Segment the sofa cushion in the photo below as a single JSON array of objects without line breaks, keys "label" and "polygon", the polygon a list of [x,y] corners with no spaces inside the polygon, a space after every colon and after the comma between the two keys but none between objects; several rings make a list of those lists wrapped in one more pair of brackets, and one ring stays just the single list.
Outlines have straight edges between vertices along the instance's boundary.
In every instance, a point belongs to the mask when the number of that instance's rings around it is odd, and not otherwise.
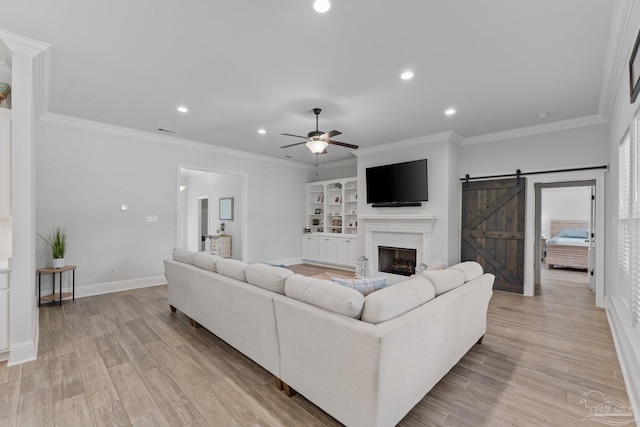
[{"label": "sofa cushion", "polygon": [[394,318],[427,302],[435,297],[435,290],[433,285],[427,278],[420,276],[416,276],[408,280],[390,286],[368,295],[365,299],[362,315],[362,321],[375,324]]},{"label": "sofa cushion", "polygon": [[194,265],[200,268],[214,272],[217,271],[216,267],[217,261],[224,259],[221,257],[210,253],[204,252],[199,252],[194,254]]},{"label": "sofa cushion", "polygon": [[461,285],[465,282],[465,273],[457,269],[444,269],[446,270],[425,271],[419,275],[430,280],[434,287],[436,296],[449,291]]},{"label": "sofa cushion", "polygon": [[257,263],[249,265],[245,271],[247,283],[284,295],[285,291],[285,279],[295,274],[290,270],[283,268],[265,264]]},{"label": "sofa cushion", "polygon": [[465,261],[467,262],[462,262],[458,264],[451,266],[450,269],[454,269],[462,271],[465,275],[465,282],[470,281],[480,276],[484,273],[482,266],[478,263],[473,261]]},{"label": "sofa cushion", "polygon": [[384,277],[356,278],[352,279],[337,277],[332,277],[331,280],[332,282],[355,290],[361,293],[365,296],[377,290],[384,288],[386,285],[386,278]]},{"label": "sofa cushion", "polygon": [[178,248],[174,249],[172,255],[174,260],[177,261],[190,264],[193,265],[194,263],[194,258],[195,252],[183,249],[176,249]]},{"label": "sofa cushion", "polygon": [[216,268],[217,272],[225,276],[241,281],[246,282],[246,276],[245,272],[248,266],[249,265],[239,260],[229,259],[220,259],[216,264]]},{"label": "sofa cushion", "polygon": [[364,301],[364,296],[357,291],[325,280],[307,277],[296,274],[286,279],[285,286],[285,295],[291,298],[340,314],[354,318],[359,318],[361,314]]}]

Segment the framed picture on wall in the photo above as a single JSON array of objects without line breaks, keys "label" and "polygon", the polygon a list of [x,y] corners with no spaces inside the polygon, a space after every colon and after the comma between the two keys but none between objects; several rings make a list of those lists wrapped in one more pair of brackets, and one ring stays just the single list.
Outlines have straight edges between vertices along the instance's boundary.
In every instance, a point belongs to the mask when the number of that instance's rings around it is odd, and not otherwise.
[{"label": "framed picture on wall", "polygon": [[631,56],[629,64],[630,88],[630,95],[631,103],[634,103],[637,97],[640,92],[640,55],[638,55],[639,46],[640,42],[640,32],[636,39],[634,47]]}]

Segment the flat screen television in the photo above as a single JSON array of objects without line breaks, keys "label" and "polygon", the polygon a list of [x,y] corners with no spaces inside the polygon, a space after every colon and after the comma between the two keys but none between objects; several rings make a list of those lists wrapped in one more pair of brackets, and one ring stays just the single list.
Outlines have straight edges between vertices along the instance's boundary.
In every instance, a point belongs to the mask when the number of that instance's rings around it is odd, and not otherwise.
[{"label": "flat screen television", "polygon": [[374,207],[420,206],[422,201],[428,201],[428,186],[427,159],[412,161],[366,168],[366,181],[367,203],[372,203]]}]

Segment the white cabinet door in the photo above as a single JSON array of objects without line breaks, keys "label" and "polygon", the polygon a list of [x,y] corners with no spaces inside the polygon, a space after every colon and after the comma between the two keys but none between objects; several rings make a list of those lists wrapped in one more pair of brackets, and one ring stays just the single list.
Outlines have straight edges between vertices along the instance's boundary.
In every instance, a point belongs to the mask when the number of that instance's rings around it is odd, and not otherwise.
[{"label": "white cabinet door", "polygon": [[328,237],[321,237],[319,240],[319,257],[318,261],[323,262],[321,263],[336,264],[337,262],[337,239]]},{"label": "white cabinet door", "polygon": [[9,324],[9,317],[8,319],[9,312],[8,308],[9,294],[9,289],[0,289],[0,352],[7,350],[9,346],[8,334]]},{"label": "white cabinet door", "polygon": [[0,115],[0,217],[11,217],[11,119]]},{"label": "white cabinet door", "polygon": [[357,258],[357,241],[350,239],[337,239],[337,263],[344,266],[355,267]]},{"label": "white cabinet door", "polygon": [[320,238],[312,236],[302,236],[302,260],[319,261],[319,250]]}]

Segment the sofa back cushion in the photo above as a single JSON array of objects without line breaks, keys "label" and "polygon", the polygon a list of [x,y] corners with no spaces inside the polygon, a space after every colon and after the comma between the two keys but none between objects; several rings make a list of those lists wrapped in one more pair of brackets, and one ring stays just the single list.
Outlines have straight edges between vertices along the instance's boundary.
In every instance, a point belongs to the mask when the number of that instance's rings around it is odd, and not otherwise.
[{"label": "sofa back cushion", "polygon": [[432,283],[435,290],[435,295],[437,296],[453,289],[461,285],[465,282],[465,273],[461,270],[449,268],[444,270],[426,271],[423,272],[419,275],[428,279]]},{"label": "sofa back cushion", "polygon": [[216,269],[218,273],[231,278],[241,281],[246,282],[246,276],[245,272],[248,266],[249,265],[239,260],[227,259],[220,259],[216,264]]},{"label": "sofa back cushion", "polygon": [[196,253],[188,250],[182,249],[177,249],[177,248],[173,250],[172,256],[175,261],[177,261],[194,265],[194,257]]},{"label": "sofa back cushion", "polygon": [[223,259],[222,257],[208,253],[204,252],[199,252],[194,254],[194,265],[200,268],[213,272],[217,272],[216,265],[218,261]]},{"label": "sofa back cushion", "polygon": [[478,263],[474,261],[467,261],[463,262],[457,264],[450,267],[450,269],[454,269],[462,271],[465,275],[465,283],[481,276],[484,272],[482,266]]},{"label": "sofa back cushion", "polygon": [[365,298],[364,306],[362,316],[362,321],[374,324],[380,323],[398,316],[419,306],[429,301],[435,297],[435,290],[433,284],[427,279],[421,276],[417,276],[408,280],[390,286],[372,293]]},{"label": "sofa back cushion", "polygon": [[285,286],[285,295],[289,297],[336,313],[354,318],[360,318],[365,297],[357,291],[325,280],[307,277],[296,274],[286,279]]},{"label": "sofa back cushion", "polygon": [[245,271],[247,283],[283,295],[285,294],[285,280],[294,274],[292,271],[285,268],[267,265],[267,264],[256,263],[248,266]]},{"label": "sofa back cushion", "polygon": [[332,277],[331,280],[332,282],[349,288],[354,289],[359,292],[366,296],[375,291],[384,288],[386,285],[386,277],[377,277],[355,278],[350,279],[346,278],[336,277]]}]

